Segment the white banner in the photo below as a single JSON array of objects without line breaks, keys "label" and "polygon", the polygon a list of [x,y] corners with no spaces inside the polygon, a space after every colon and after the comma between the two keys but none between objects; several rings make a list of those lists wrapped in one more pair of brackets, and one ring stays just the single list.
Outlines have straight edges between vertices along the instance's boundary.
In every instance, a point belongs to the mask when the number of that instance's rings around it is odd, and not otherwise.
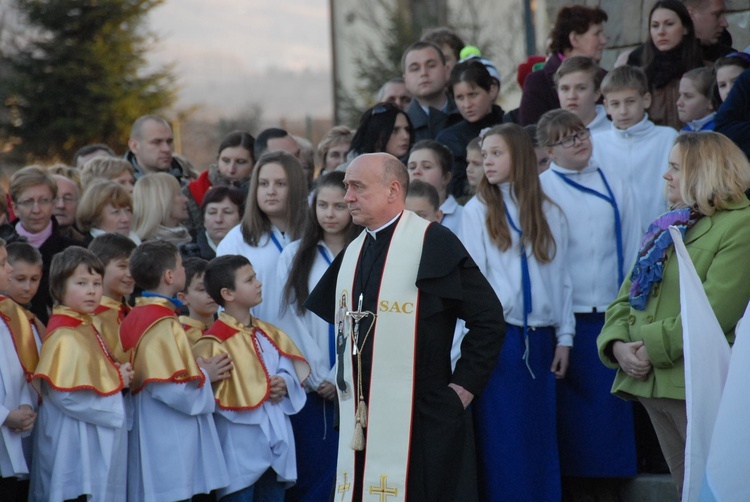
[{"label": "white banner", "polygon": [[728,370],[731,350],[705,293],[702,282],[697,274],[683,241],[680,231],[673,226],[669,230],[672,236],[679,265],[681,317],[683,329],[687,417],[687,433],[685,455],[685,473],[682,500],[686,502],[698,501],[714,428]]}]

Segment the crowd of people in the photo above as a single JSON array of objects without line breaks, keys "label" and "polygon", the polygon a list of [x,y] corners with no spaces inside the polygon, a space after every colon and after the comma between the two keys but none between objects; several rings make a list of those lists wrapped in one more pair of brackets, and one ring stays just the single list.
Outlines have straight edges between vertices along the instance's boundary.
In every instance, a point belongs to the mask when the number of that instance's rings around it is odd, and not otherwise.
[{"label": "crowd of people", "polygon": [[446,28],[434,29],[403,51],[402,76],[387,80],[355,130],[337,124],[316,147],[280,128],[230,132],[220,141],[215,162],[201,173],[176,153],[169,121],[151,113],[134,121],[124,157],[101,143],[81,148],[70,165],[27,166],[14,173],[0,201],[0,423],[0,499],[14,501],[321,500],[361,500],[372,494],[405,496],[410,500],[569,500],[600,495],[616,479],[631,478],[645,469],[640,448],[657,440],[678,492],[683,488],[687,418],[678,272],[669,226],[678,227],[728,342],[748,303],[750,227],[750,54],[732,49],[722,0],[659,0],[647,15],[649,38],[608,71],[600,67],[608,15],[601,8],[576,5],[561,7],[552,29],[546,61],[518,67],[523,94],[519,109],[506,111],[496,104],[502,81],[496,66]]}]

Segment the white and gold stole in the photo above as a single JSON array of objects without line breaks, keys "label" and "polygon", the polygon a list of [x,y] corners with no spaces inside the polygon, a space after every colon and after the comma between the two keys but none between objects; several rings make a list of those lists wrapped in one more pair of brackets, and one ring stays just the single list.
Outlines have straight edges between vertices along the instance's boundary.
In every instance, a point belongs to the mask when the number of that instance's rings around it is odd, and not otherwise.
[{"label": "white and gold stole", "polygon": [[[364,495],[389,496],[388,500],[405,500],[412,421],[413,396],[415,377],[415,349],[417,332],[418,292],[416,281],[426,230],[430,223],[409,211],[404,211],[395,228],[386,257],[377,304],[377,317],[374,332],[370,335],[372,347],[372,361],[369,396],[365,396],[368,410],[365,472],[362,485]],[[343,393],[339,390],[340,428],[336,486],[336,500],[348,501],[352,500],[355,455],[351,442],[355,432],[357,397],[354,377],[356,369],[352,363],[352,323],[346,320],[345,327],[344,377],[348,391]],[[359,302],[352,295],[354,279],[366,233],[365,231],[346,248],[337,281],[337,305],[344,294],[347,308],[353,310]]]}]

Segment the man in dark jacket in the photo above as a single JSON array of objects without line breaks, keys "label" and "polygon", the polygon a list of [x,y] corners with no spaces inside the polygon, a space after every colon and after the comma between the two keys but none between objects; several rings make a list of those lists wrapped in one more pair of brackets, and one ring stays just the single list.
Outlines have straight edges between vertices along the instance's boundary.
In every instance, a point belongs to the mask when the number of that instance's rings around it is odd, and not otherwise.
[{"label": "man in dark jacket", "polygon": [[419,41],[413,44],[407,48],[402,57],[402,67],[404,74],[404,81],[413,98],[407,112],[412,125],[415,142],[426,139],[435,139],[438,133],[445,128],[458,122],[462,119],[454,103],[447,95],[446,88],[449,78],[449,73],[444,56],[440,49],[432,43]]},{"label": "man in dark jacket", "polygon": [[168,122],[164,118],[150,114],[138,118],[133,124],[128,142],[129,149],[124,156],[133,166],[135,170],[135,178],[138,179],[147,173],[164,172],[172,174],[184,185],[188,182],[188,174],[174,157],[174,140],[172,130]]}]

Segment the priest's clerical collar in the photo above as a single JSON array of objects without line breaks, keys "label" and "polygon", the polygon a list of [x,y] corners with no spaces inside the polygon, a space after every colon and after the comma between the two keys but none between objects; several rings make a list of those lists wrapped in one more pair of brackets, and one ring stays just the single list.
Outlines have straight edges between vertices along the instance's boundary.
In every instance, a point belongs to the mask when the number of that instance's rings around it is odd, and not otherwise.
[{"label": "priest's clerical collar", "polygon": [[377,233],[383,230],[393,224],[400,217],[403,212],[399,212],[395,217],[385,224],[378,228],[374,230],[371,230],[367,228],[365,229],[368,234],[375,240],[377,240]]}]

